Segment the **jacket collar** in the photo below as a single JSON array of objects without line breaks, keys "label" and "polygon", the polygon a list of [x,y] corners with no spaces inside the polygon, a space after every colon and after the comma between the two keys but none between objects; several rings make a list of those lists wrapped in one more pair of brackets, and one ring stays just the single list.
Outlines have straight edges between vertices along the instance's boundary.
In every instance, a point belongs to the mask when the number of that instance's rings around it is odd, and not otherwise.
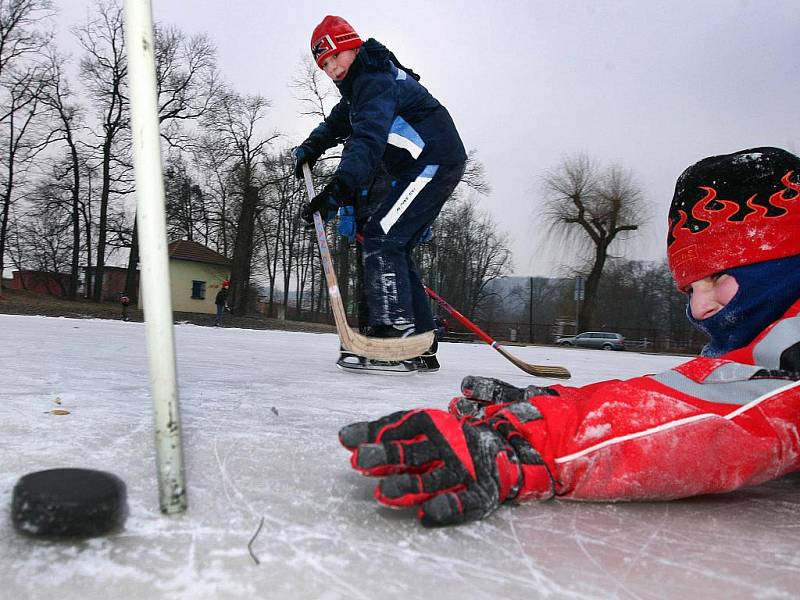
[{"label": "jacket collar", "polygon": [[759,365],[768,369],[781,369],[791,371],[800,372],[800,298],[789,307],[782,317],[773,323],[762,332],[748,345],[723,355],[721,358],[749,364]]},{"label": "jacket collar", "polygon": [[377,72],[390,69],[390,53],[388,49],[379,42],[372,38],[370,38],[360,46],[358,54],[352,64],[345,79],[335,83],[341,94],[348,99],[352,97],[354,81],[364,72],[369,71]]}]

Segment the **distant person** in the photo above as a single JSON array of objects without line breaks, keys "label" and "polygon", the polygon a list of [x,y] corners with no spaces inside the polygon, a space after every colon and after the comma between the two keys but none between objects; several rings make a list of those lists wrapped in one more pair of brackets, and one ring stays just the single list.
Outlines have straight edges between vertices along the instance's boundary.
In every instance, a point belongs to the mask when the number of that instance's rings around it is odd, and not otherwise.
[{"label": "distant person", "polygon": [[227,305],[229,290],[229,280],[222,281],[221,287],[215,298],[216,311],[216,315],[214,323],[214,326],[222,326],[223,315]]},{"label": "distant person", "polygon": [[628,379],[604,381],[581,387],[554,386],[518,388],[496,379],[468,375],[462,382],[463,397],[452,400],[449,410],[425,409],[394,413],[376,421],[354,423],[340,430],[340,441],[353,452],[351,465],[363,474],[382,477],[375,494],[379,502],[394,507],[418,507],[418,515],[424,525],[454,524],[487,516],[505,502],[554,498],[595,501],[664,500],[727,492],[800,471],[800,159],[782,149],[765,147],[707,158],[689,167],[678,179],[669,215],[668,261],[678,289],[687,295],[687,317],[711,338],[701,356],[665,372]]},{"label": "distant person", "polygon": [[119,301],[121,305],[122,309],[122,321],[130,321],[128,311],[131,301],[126,291],[121,291],[119,297]]},{"label": "distant person", "polygon": [[[347,21],[338,16],[326,16],[313,32],[310,48],[317,64],[334,82],[343,97],[330,114],[294,152],[297,177],[302,178],[302,166],[307,163],[310,167],[329,149],[344,143],[340,162],[330,182],[303,209],[302,216],[310,225],[317,210],[326,222],[342,207],[352,207],[358,232],[363,238],[363,271],[369,335],[375,337],[400,337],[432,331],[434,327],[432,311],[410,253],[437,216],[462,177],[467,157],[463,144],[449,113],[419,82],[419,76],[399,62],[392,52],[374,39],[363,41]],[[364,357],[356,357],[350,368],[369,370],[375,364]]]}]

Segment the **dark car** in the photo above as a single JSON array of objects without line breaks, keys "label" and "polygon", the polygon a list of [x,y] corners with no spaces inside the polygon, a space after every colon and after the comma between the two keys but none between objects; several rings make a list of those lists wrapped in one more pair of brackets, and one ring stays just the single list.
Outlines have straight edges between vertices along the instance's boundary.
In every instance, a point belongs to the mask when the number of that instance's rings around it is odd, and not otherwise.
[{"label": "dark car", "polygon": [[579,347],[609,350],[625,350],[625,341],[623,336],[619,333],[597,332],[584,332],[574,336],[557,338],[556,343],[561,346]]}]

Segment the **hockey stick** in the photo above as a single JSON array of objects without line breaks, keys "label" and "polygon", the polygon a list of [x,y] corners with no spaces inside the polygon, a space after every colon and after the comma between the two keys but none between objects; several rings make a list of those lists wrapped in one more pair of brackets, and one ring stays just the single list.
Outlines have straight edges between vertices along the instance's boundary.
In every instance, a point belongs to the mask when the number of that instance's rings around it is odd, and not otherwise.
[{"label": "hockey stick", "polygon": [[[327,285],[330,303],[341,344],[347,350],[357,355],[376,360],[404,360],[417,357],[430,348],[434,340],[434,332],[427,332],[402,338],[375,338],[365,336],[355,331],[347,324],[346,315],[339,290],[328,245],[323,222],[319,211],[313,215],[317,241]],[[307,164],[303,164],[303,172],[309,200],[315,197],[313,182],[310,169]]]},{"label": "hockey stick", "polygon": [[488,344],[513,364],[530,375],[562,379],[567,379],[571,377],[571,373],[566,368],[559,366],[536,365],[530,364],[512,355],[495,340],[448,303],[432,289],[422,284],[426,292],[435,302],[474,333],[482,340]]},{"label": "hockey stick", "polygon": [[[534,365],[526,362],[512,355],[495,340],[451,305],[428,286],[423,284],[426,293],[440,306],[459,321],[513,364],[527,373],[534,376],[567,379],[571,377],[571,373],[566,368],[558,366]],[[357,232],[356,237],[358,242],[363,244],[363,235]]]}]

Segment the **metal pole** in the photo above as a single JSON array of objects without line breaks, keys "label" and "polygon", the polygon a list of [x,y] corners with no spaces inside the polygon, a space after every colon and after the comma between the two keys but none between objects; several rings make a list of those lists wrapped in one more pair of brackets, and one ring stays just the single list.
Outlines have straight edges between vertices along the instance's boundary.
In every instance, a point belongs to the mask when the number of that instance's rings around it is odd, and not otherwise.
[{"label": "metal pole", "polygon": [[187,507],[175,360],[175,351],[166,230],[165,206],[162,173],[153,40],[152,11],[150,0],[125,0],[125,34],[127,50],[134,160],[141,273],[141,291],[145,317],[151,391],[153,399],[157,471],[161,512],[182,513]]},{"label": "metal pole", "polygon": [[532,275],[529,279],[529,342],[534,344],[534,329],[533,318],[534,314],[533,301],[533,278]]}]

